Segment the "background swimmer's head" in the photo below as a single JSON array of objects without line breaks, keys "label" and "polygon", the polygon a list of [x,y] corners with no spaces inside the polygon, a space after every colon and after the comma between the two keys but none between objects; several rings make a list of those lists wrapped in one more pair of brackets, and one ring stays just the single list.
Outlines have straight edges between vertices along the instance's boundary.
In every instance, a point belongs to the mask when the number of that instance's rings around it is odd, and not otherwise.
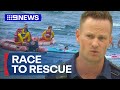
[{"label": "background swimmer's head", "polygon": [[64,49],[67,50],[68,50],[68,46],[65,46]]}]

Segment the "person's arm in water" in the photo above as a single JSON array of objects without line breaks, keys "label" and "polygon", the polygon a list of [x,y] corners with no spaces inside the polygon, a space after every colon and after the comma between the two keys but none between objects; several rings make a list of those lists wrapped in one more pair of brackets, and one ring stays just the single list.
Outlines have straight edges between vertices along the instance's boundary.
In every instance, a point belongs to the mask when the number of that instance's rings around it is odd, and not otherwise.
[{"label": "person's arm in water", "polygon": [[35,45],[36,51],[38,51],[39,45],[38,46],[38,41],[35,41]]}]

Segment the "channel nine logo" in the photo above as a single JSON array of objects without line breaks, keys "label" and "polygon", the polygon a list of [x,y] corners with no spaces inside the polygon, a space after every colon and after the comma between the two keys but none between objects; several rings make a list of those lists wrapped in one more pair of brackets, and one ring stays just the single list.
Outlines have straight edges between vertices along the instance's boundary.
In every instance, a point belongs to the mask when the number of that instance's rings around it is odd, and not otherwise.
[{"label": "channel nine logo", "polygon": [[41,21],[41,14],[5,14],[5,21]]}]

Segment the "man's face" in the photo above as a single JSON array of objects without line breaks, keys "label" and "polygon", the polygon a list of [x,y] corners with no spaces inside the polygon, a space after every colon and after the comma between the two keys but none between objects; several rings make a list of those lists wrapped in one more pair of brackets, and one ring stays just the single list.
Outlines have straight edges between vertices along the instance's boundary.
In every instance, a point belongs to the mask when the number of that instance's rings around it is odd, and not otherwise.
[{"label": "man's face", "polygon": [[91,61],[94,62],[99,61],[104,58],[104,56],[106,53],[107,48],[108,48],[112,41],[111,30],[111,23],[107,20],[98,20],[91,18],[90,18],[86,19],[86,21],[81,25],[80,30],[77,30],[76,33],[76,37],[77,41],[80,45],[80,57],[83,58],[83,59],[91,62]]},{"label": "man's face", "polygon": [[28,28],[28,26],[29,25],[25,24],[24,28]]},{"label": "man's face", "polygon": [[52,28],[50,28],[46,31],[51,32],[52,30]]}]

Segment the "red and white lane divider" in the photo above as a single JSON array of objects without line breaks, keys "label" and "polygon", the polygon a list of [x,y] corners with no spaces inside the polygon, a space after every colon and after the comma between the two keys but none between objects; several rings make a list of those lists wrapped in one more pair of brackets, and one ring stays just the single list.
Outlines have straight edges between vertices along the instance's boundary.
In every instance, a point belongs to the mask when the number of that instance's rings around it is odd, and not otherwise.
[{"label": "red and white lane divider", "polygon": [[106,55],[105,57],[109,59],[120,59],[120,54],[114,54],[110,55]]}]

